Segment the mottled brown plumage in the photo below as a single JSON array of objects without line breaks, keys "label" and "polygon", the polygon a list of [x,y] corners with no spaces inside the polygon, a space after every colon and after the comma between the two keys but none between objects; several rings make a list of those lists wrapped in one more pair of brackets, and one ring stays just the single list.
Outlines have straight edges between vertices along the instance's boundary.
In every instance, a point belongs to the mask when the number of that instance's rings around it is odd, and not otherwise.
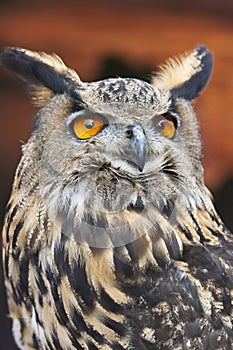
[{"label": "mottled brown plumage", "polygon": [[190,101],[197,97],[208,82],[212,69],[212,54],[202,45],[190,52],[168,62],[153,79],[151,84],[136,79],[120,78],[88,83],[82,82],[74,71],[66,67],[59,57],[16,48],[5,48],[0,57],[1,63],[21,76],[30,86],[34,101],[40,107],[30,139],[23,147],[23,155],[16,172],[12,193],[8,204],[3,233],[5,282],[8,296],[9,313],[13,321],[13,331],[16,343],[22,350],[87,350],[119,350],[168,349],[229,350],[233,348],[232,309],[233,269],[233,238],[220,219],[213,206],[210,194],[204,184],[201,160],[201,146],[196,119]]}]

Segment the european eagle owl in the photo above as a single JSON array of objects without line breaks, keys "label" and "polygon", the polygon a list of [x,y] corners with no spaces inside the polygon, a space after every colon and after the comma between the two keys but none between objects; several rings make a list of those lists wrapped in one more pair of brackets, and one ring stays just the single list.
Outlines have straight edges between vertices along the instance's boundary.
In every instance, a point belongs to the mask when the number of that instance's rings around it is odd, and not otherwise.
[{"label": "european eagle owl", "polygon": [[88,83],[81,80],[75,71],[67,67],[58,56],[16,48],[5,48],[0,55],[1,64],[20,75],[28,84],[33,100],[39,108],[29,142],[22,147],[22,157],[17,169],[3,229],[4,268],[9,310],[13,323],[13,334],[19,348],[25,350],[111,350],[187,349],[210,350],[233,348],[232,294],[233,282],[233,239],[215,211],[210,194],[204,184],[201,160],[201,145],[196,117],[191,103],[201,92],[206,85],[212,72],[213,56],[203,44],[193,50],[170,60],[160,68],[150,83],[132,78],[114,78]]}]

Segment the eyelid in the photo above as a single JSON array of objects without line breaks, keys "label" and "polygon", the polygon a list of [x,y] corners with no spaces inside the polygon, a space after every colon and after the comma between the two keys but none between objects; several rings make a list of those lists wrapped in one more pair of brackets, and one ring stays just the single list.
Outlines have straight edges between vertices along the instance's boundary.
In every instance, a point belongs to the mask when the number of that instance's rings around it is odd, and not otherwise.
[{"label": "eyelid", "polygon": [[182,121],[180,117],[176,112],[172,111],[170,111],[168,110],[167,112],[160,114],[154,116],[153,120],[156,120],[157,117],[158,119],[163,117],[166,118],[167,116],[167,118],[171,117],[170,118],[175,120],[176,126],[175,124],[176,128],[176,129],[180,127],[182,123]]},{"label": "eyelid", "polygon": [[79,117],[94,117],[92,118],[97,117],[102,118],[105,122],[106,125],[110,124],[108,119],[105,115],[98,113],[92,112],[86,109],[80,111],[71,113],[67,118],[66,123],[68,126],[71,125],[74,120]]},{"label": "eyelid", "polygon": [[81,118],[81,116],[90,115],[94,114],[86,110],[82,110],[80,111],[76,111],[70,114],[67,118],[66,123],[68,126],[72,124],[72,123],[76,118],[80,116]]},{"label": "eyelid", "polygon": [[163,116],[164,114],[164,116],[168,115],[169,117],[169,115],[176,120],[177,125],[176,126],[177,128],[181,126],[181,119],[179,115],[174,111],[169,111],[169,110],[165,113],[161,115]]}]

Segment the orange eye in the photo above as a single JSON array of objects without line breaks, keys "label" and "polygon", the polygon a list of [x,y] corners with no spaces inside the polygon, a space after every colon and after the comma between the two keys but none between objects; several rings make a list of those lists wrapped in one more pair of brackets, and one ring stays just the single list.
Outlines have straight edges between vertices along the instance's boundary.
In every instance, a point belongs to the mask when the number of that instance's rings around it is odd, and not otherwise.
[{"label": "orange eye", "polygon": [[169,115],[163,115],[155,118],[155,125],[156,129],[160,134],[169,139],[171,139],[174,137],[176,130],[177,126],[177,122],[175,118],[175,117],[172,116],[168,114]]},{"label": "orange eye", "polygon": [[88,116],[80,116],[76,118],[73,122],[73,130],[76,137],[80,139],[88,139],[96,135],[102,130],[106,123],[105,123],[104,119],[99,116],[90,116],[86,115]]}]

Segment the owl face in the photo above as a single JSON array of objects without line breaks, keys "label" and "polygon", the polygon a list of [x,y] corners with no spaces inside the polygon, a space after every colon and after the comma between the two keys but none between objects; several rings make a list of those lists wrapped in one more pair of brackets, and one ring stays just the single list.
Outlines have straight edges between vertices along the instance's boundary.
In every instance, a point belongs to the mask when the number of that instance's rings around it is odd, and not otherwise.
[{"label": "owl face", "polygon": [[[46,182],[50,188],[46,190],[46,195],[57,182],[58,177],[65,188],[71,188],[76,191],[88,207],[97,211],[101,210],[113,212],[131,209],[141,210],[149,203],[159,207],[182,192],[186,187],[191,186],[190,179],[193,181],[191,174],[193,164],[182,134],[188,133],[192,136],[192,128],[182,115],[177,101],[172,99],[170,92],[164,92],[157,89],[145,82],[133,79],[110,79],[104,81],[83,85],[80,95],[81,101],[74,105],[72,101],[68,101],[69,108],[57,119],[58,112],[55,110],[54,116],[55,120],[51,120],[52,132],[48,133],[41,158],[45,159],[42,170],[41,175],[42,188],[47,189]],[[56,96],[50,103],[59,108],[60,102],[64,107],[64,101],[58,101]],[[44,124],[44,111],[38,119],[37,124]],[[43,128],[38,126],[39,131]]]},{"label": "owl face", "polygon": [[[21,177],[30,192],[33,177],[42,203],[47,203],[48,216],[54,217],[54,212],[62,227],[61,231],[72,235],[75,227],[77,232],[84,232],[86,242],[86,232],[92,232],[90,236],[100,237],[104,228],[103,243],[110,236],[122,236],[122,232],[115,232],[120,227],[125,233],[130,222],[130,239],[135,239],[138,231],[143,232],[144,228],[154,225],[151,213],[174,205],[177,200],[187,207],[201,202],[200,184],[203,180],[200,159],[200,144],[195,116],[190,101],[198,95],[209,79],[212,67],[212,56],[203,45],[199,47],[179,60],[169,61],[168,65],[163,67],[151,84],[135,79],[110,79],[89,83],[82,82],[74,71],[68,69],[58,57],[45,55],[19,49],[9,49],[3,56],[4,63],[17,71],[22,67],[22,75],[34,85],[34,97],[42,107],[37,116],[34,130],[28,144],[24,146],[24,155],[21,167],[25,175]],[[137,228],[137,220],[138,216],[143,229]],[[132,219],[136,228],[132,230]],[[98,233],[92,231],[94,226]]]}]

